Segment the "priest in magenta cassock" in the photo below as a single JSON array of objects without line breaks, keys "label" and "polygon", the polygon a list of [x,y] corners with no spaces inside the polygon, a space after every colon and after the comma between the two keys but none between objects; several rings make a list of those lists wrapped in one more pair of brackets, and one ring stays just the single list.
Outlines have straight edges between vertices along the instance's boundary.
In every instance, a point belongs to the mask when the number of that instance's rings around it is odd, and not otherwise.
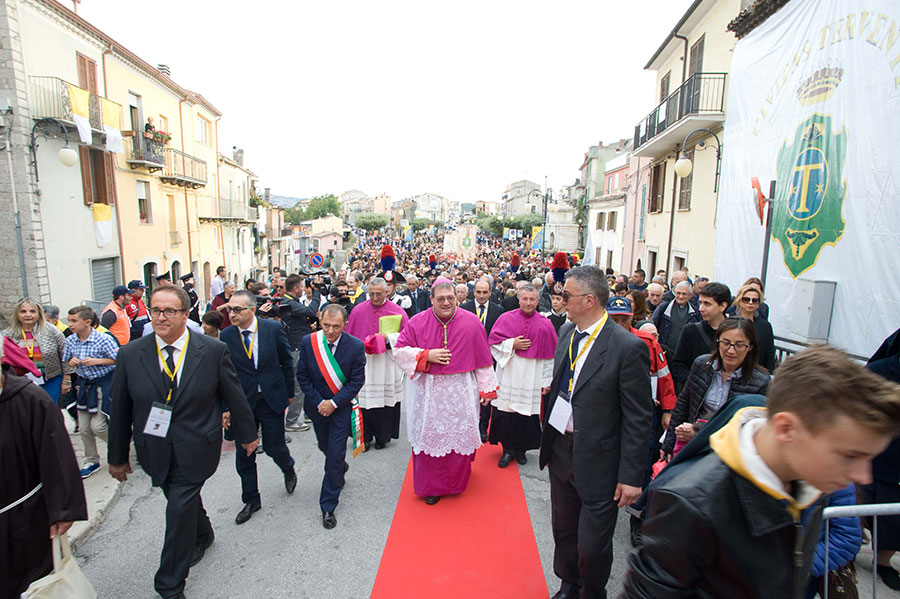
[{"label": "priest in magenta cassock", "polygon": [[404,372],[410,375],[407,394],[407,430],[413,453],[414,490],[417,495],[426,497],[426,502],[433,505],[443,496],[461,493],[467,486],[475,451],[481,444],[479,429],[479,401],[485,405],[496,398],[497,384],[485,330],[476,314],[458,309],[453,282],[440,276],[431,287],[432,308],[415,315],[400,335],[394,350],[394,357]]},{"label": "priest in magenta cassock", "polygon": [[405,311],[395,303],[387,300],[387,286],[385,280],[379,277],[372,280],[368,288],[368,299],[355,307],[350,314],[346,332],[363,341],[366,349],[365,383],[358,396],[363,416],[363,428],[366,446],[374,439],[376,449],[383,449],[390,440],[399,438],[400,416],[400,404],[405,392],[405,383],[403,373],[393,357],[393,349],[402,330],[407,326],[408,317]]},{"label": "priest in magenta cassock", "polygon": [[504,452],[497,466],[504,468],[514,459],[521,465],[527,463],[526,450],[540,448],[541,434],[540,420],[542,395],[548,391],[552,381],[554,358],[557,342],[556,330],[550,320],[537,312],[539,290],[530,283],[517,289],[519,308],[502,314],[494,324],[489,337],[491,352],[497,363],[496,374],[499,384],[497,399],[493,401],[489,439],[492,444],[501,443]]}]

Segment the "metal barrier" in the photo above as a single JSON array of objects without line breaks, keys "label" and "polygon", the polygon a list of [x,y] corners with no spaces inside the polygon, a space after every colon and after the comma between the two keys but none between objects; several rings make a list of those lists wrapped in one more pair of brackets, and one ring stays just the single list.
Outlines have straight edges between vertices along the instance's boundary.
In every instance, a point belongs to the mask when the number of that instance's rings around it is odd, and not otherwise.
[{"label": "metal barrier", "polygon": [[[900,515],[900,503],[885,503],[883,504],[866,504],[846,506],[828,507],[823,512],[823,517],[825,524],[825,553],[824,569],[826,580],[829,570],[829,564],[830,520],[834,518],[847,517],[872,517],[872,547],[873,551],[872,564],[872,598],[875,599],[877,595],[877,582],[878,578],[877,571],[877,526],[878,516]],[[824,586],[824,598],[828,599],[828,582]]]},{"label": "metal barrier", "polygon": [[[776,368],[786,358],[811,346],[811,344],[803,341],[795,340],[775,335],[774,338],[774,343],[776,354]],[[847,355],[853,360],[865,364],[869,358],[849,353]]]}]

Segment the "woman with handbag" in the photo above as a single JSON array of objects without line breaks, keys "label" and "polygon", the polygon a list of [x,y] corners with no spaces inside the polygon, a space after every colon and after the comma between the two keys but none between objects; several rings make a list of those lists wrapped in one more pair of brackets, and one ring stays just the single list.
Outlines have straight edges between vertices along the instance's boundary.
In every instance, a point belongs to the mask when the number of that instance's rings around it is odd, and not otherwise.
[{"label": "woman with handbag", "polygon": [[731,317],[726,319],[716,328],[712,353],[700,356],[694,360],[687,380],[676,403],[660,453],[662,460],[664,455],[673,456],[676,441],[687,443],[696,435],[703,421],[707,421],[735,396],[745,394],[766,394],[771,377],[759,367],[754,322],[745,318]]},{"label": "woman with handbag", "polygon": [[39,371],[26,352],[9,338],[4,337],[0,353],[0,471],[3,475],[0,479],[0,599],[16,599],[33,582],[50,573],[53,567],[52,537],[64,535],[75,520],[87,520],[87,505],[78,465],[60,410],[47,393],[23,376],[27,371],[33,375]]},{"label": "woman with handbag", "polygon": [[28,356],[38,369],[39,374],[26,373],[27,377],[40,386],[56,401],[62,392],[68,392],[71,386],[71,375],[74,369],[63,363],[62,357],[65,344],[65,336],[45,318],[41,304],[30,298],[23,298],[16,303],[13,314],[13,326],[3,332],[3,335],[9,337],[27,352]]}]

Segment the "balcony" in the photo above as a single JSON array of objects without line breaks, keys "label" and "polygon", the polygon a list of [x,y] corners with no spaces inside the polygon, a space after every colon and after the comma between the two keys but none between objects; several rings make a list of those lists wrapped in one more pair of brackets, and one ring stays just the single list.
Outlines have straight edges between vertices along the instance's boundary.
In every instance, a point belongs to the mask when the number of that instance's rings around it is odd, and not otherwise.
[{"label": "balcony", "polygon": [[724,103],[725,95],[726,73],[695,73],[661,103],[651,113],[635,126],[634,145],[633,155],[640,157],[656,157],[672,149],[675,145],[680,144],[688,133],[699,128],[710,128],[725,121]]},{"label": "balcony", "polygon": [[188,154],[171,148],[165,148],[165,167],[159,179],[166,183],[194,189],[207,186],[207,166],[206,162]]},{"label": "balcony", "polygon": [[[75,123],[72,108],[72,99],[70,95],[70,87],[79,90],[83,89],[57,77],[41,76],[28,76],[28,83],[29,100],[32,114],[35,119],[44,118],[56,118],[68,126],[75,127]],[[107,124],[119,130],[121,123],[121,105],[91,93],[89,97],[89,121],[92,129],[100,133],[104,133],[104,105],[107,115]]]},{"label": "balcony", "polygon": [[206,222],[239,225],[255,224],[256,209],[249,207],[247,203],[240,200],[223,197],[217,200],[210,196],[199,196],[198,201],[198,214],[201,222]]},{"label": "balcony", "polygon": [[126,162],[132,170],[140,168],[145,168],[151,173],[165,169],[165,144],[144,136],[142,131],[135,131],[133,132],[126,132],[126,136],[130,136],[130,141],[125,141],[126,151]]}]

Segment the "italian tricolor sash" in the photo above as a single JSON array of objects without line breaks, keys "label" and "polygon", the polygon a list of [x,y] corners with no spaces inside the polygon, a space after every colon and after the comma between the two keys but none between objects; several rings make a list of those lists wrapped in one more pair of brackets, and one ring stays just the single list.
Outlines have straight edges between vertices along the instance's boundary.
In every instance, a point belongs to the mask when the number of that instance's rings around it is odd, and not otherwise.
[{"label": "italian tricolor sash", "polygon": [[[335,395],[340,391],[346,382],[347,378],[331,351],[323,332],[321,331],[312,334],[312,349],[319,369],[326,383]],[[365,451],[362,416],[357,396],[351,400],[351,434],[353,441],[353,458],[357,457],[361,453]]]}]

